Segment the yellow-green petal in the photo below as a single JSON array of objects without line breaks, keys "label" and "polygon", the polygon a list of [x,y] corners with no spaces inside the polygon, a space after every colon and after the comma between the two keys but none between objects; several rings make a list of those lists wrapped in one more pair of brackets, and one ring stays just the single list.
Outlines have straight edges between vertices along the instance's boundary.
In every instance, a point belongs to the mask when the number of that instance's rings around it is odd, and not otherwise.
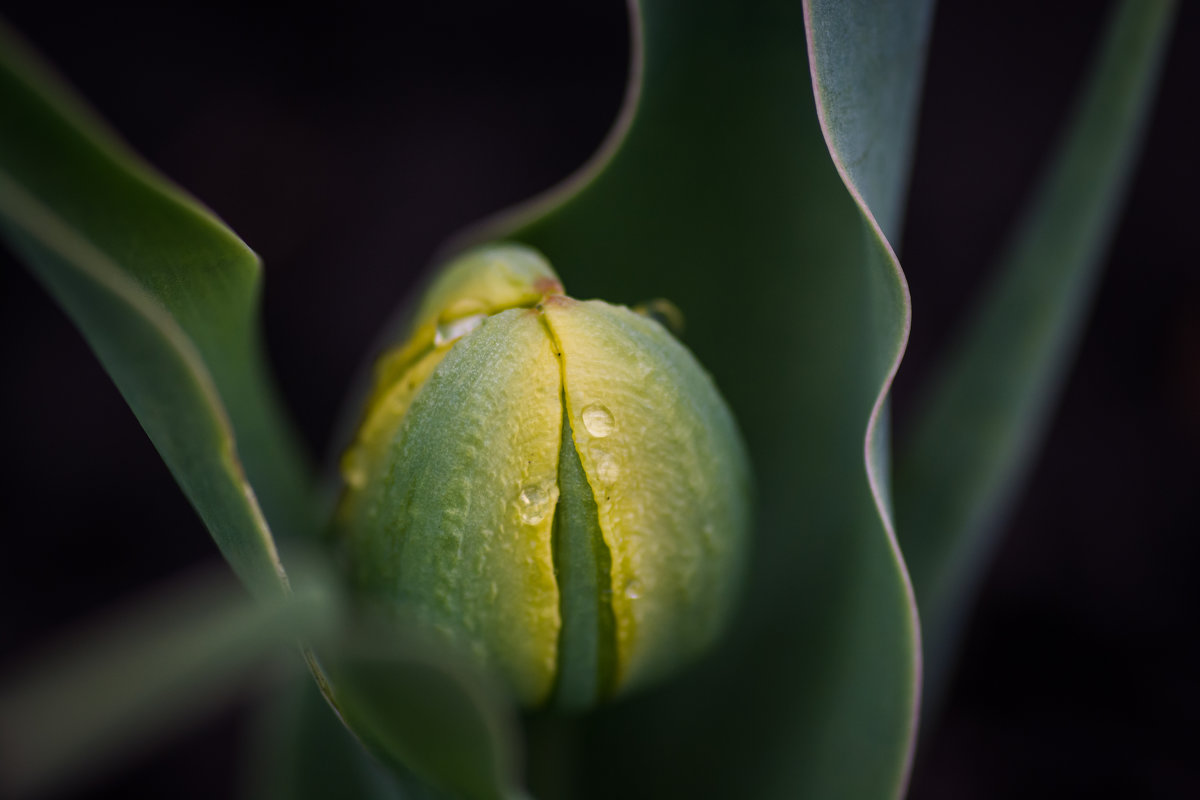
[{"label": "yellow-green petal", "polygon": [[595,495],[601,529],[612,558],[612,603],[617,632],[617,682],[619,691],[650,682],[700,653],[719,633],[732,606],[741,577],[749,522],[749,467],[734,421],[711,380],[691,354],[657,323],[627,309],[596,301],[579,302],[554,296],[543,303],[543,311],[562,355],[566,409],[581,462]]},{"label": "yellow-green petal", "polygon": [[500,671],[525,705],[544,703],[553,685],[560,623],[558,592],[554,576],[551,531],[558,494],[557,477],[562,414],[560,370],[553,343],[536,309],[512,309],[491,317],[454,345],[422,386],[342,521],[354,559],[355,580],[367,595],[403,613],[409,613],[463,645],[485,665]]},{"label": "yellow-green petal", "polygon": [[443,268],[423,296],[412,326],[414,331],[425,326],[451,323],[471,316],[492,314],[505,309],[534,305],[545,295],[562,291],[561,282],[547,261],[534,249],[514,244],[493,244],[471,250]]}]

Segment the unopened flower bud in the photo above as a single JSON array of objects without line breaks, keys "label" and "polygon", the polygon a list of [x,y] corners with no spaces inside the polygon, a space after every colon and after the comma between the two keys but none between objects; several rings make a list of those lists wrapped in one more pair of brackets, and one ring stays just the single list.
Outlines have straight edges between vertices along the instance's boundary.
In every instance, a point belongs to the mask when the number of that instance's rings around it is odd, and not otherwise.
[{"label": "unopened flower bud", "polygon": [[733,419],[710,379],[688,351],[656,321],[623,307],[565,297],[559,279],[540,256],[527,248],[504,244],[474,251],[446,268],[417,311],[408,341],[382,358],[362,425],[342,464],[346,485],[337,521],[356,585],[367,598],[439,630],[505,679],[525,705],[580,709],[657,679],[688,662],[714,641],[728,617],[740,583],[749,526],[749,473],[746,455]]}]

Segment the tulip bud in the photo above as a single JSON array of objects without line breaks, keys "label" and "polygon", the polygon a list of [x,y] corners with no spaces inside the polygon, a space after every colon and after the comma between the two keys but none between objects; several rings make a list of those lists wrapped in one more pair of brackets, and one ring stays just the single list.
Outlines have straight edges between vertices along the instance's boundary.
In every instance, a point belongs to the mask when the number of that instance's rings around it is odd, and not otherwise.
[{"label": "tulip bud", "polygon": [[710,379],[687,350],[651,318],[599,301],[577,301],[564,296],[558,278],[538,253],[504,244],[475,251],[450,265],[428,291],[416,314],[408,341],[382,358],[360,431],[342,461],[346,485],[337,520],[356,586],[371,601],[439,630],[503,677],[525,705],[580,709],[660,678],[699,654],[714,640],[728,617],[740,582],[749,527],[749,469],[736,425]]}]

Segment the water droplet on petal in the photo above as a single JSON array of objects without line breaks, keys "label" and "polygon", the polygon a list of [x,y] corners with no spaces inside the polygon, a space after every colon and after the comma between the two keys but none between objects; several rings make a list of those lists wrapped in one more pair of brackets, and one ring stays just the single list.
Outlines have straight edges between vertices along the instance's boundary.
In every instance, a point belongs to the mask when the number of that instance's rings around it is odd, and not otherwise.
[{"label": "water droplet on petal", "polygon": [[596,475],[601,485],[608,486],[616,482],[620,475],[620,466],[612,454],[602,449],[592,448],[591,453],[595,463]]},{"label": "water droplet on petal", "polygon": [[555,498],[552,493],[539,486],[531,485],[523,488],[518,497],[518,507],[521,520],[527,524],[534,525],[544,520],[549,513]]},{"label": "water droplet on petal", "polygon": [[486,318],[487,314],[474,314],[464,317],[439,323],[436,328],[434,341],[436,346],[441,346],[454,341],[473,331],[481,325]]},{"label": "water droplet on petal", "polygon": [[607,437],[615,431],[616,425],[612,414],[603,404],[594,403],[585,407],[582,412],[582,420],[588,433],[597,438]]}]

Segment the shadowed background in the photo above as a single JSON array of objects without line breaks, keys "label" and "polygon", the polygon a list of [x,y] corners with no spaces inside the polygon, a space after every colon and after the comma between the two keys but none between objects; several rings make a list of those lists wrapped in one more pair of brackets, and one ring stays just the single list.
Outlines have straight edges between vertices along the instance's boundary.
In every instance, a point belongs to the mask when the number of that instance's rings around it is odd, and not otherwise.
[{"label": "shadowed background", "polygon": [[[268,344],[285,395],[313,452],[323,456],[344,388],[379,329],[436,248],[461,227],[550,185],[583,161],[601,141],[621,101],[628,51],[622,3],[615,1],[579,10],[532,2],[508,10],[482,2],[389,10],[343,7],[338,13],[206,8],[97,8],[11,2],[2,12],[148,160],[215,210],[266,262],[265,314]],[[1200,444],[1200,272],[1190,240],[1200,132],[1190,94],[1197,74],[1197,10],[1184,3],[1159,100],[1083,348],[1048,441],[985,584],[941,722],[927,733],[914,785],[914,799],[1027,795],[1145,797],[1200,795],[1200,769],[1193,760],[1200,721],[1200,657],[1196,621],[1200,591],[1192,577],[1200,550],[1194,454]],[[217,555],[208,536],[79,335],[7,252],[0,252],[0,353],[6,377],[0,407],[6,456],[2,489],[6,552],[0,563],[0,669],[30,645],[141,587]],[[960,320],[1030,185],[1079,82],[1104,4],[1069,3],[1033,18],[947,1],[936,16],[906,231],[899,250],[915,299],[913,337],[895,389],[900,442],[917,389]],[[80,796],[222,797],[229,792],[252,714],[248,701]]]}]

